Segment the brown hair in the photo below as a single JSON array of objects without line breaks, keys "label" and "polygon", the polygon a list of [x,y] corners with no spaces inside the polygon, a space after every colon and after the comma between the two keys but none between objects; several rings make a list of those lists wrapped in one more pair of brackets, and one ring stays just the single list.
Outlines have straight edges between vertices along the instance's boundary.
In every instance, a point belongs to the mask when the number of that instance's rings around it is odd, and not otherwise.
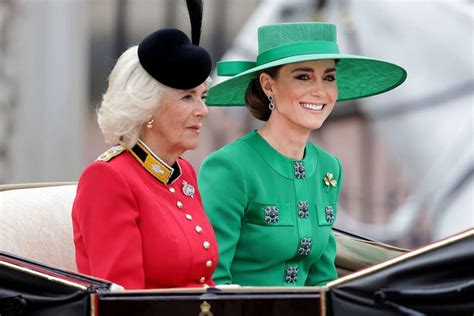
[{"label": "brown hair", "polygon": [[275,79],[278,77],[279,71],[282,66],[278,66],[266,69],[259,72],[255,78],[251,80],[247,89],[245,96],[245,104],[251,114],[256,118],[263,121],[268,121],[272,111],[268,108],[269,102],[268,98],[261,87],[259,78],[262,73],[267,73],[271,78]]}]

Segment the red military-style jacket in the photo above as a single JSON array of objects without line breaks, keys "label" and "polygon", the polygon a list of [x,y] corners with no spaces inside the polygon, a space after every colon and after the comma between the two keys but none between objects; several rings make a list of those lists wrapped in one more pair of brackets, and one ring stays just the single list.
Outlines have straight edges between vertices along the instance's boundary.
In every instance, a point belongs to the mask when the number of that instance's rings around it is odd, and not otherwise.
[{"label": "red military-style jacket", "polygon": [[80,178],[72,213],[76,259],[79,272],[109,280],[130,289],[185,287],[199,287],[214,284],[212,277],[218,258],[218,250],[214,232],[203,210],[200,195],[197,188],[195,171],[190,163],[180,157],[172,168],[168,166],[151,152],[148,147],[140,142],[132,150],[127,151],[121,146],[113,147],[85,169]]}]

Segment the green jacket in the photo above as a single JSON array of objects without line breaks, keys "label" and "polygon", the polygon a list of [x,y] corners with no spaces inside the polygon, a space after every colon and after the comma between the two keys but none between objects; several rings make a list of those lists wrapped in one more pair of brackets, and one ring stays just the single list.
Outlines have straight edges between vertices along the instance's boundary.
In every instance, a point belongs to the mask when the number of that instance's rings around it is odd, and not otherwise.
[{"label": "green jacket", "polygon": [[[303,160],[293,160],[280,154],[269,145],[257,132],[253,131],[240,139],[225,146],[207,157],[200,170],[198,182],[205,210],[214,228],[219,248],[219,261],[213,277],[216,284],[236,284],[254,286],[288,286],[323,285],[337,277],[334,261],[336,253],[336,245],[332,227],[336,214],[338,196],[342,181],[342,169],[339,159],[308,142]],[[327,186],[324,179],[328,173],[333,173],[332,183]]]}]

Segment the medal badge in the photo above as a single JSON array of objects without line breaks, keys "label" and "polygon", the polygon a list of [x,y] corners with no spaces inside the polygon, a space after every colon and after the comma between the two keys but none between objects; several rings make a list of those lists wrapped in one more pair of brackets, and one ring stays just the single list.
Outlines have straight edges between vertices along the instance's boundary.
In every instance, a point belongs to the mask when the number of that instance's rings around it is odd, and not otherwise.
[{"label": "medal badge", "polygon": [[191,185],[185,181],[183,179],[182,185],[183,183],[182,191],[184,195],[189,196],[193,198],[195,193],[195,188]]}]

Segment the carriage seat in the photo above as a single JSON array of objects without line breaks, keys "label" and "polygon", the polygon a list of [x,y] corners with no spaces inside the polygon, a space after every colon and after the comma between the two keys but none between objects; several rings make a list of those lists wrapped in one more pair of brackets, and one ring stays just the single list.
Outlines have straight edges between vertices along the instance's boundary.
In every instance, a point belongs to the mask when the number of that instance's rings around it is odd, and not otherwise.
[{"label": "carriage seat", "polygon": [[0,185],[0,250],[21,257],[33,260],[48,265],[73,272],[77,272],[74,249],[71,215],[72,205],[76,192],[76,183],[44,183],[42,184],[30,184]]}]

